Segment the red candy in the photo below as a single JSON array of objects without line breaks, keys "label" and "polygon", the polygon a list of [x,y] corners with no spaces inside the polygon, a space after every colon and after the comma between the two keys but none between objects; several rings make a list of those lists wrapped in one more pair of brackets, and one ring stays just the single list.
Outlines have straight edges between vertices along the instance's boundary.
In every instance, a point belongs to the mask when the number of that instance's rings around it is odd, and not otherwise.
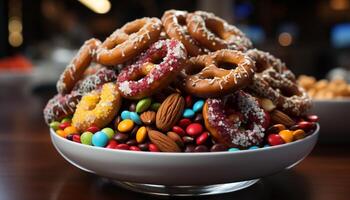
[{"label": "red candy", "polygon": [[268,137],[268,141],[269,145],[274,146],[284,144],[284,142],[280,135],[276,134],[270,134]]},{"label": "red candy", "polygon": [[191,107],[193,102],[193,100],[191,96],[189,95],[185,97],[185,101],[186,107]]},{"label": "red candy", "polygon": [[97,126],[93,126],[89,127],[86,131],[94,133],[100,130]]},{"label": "red candy", "polygon": [[186,133],[191,136],[196,136],[203,132],[203,126],[201,124],[197,123],[193,123],[189,125],[188,125],[186,129]]},{"label": "red candy", "polygon": [[302,121],[298,123],[299,128],[300,128],[307,131],[313,128],[315,124],[312,122],[304,121]]},{"label": "red candy", "polygon": [[149,144],[149,151],[152,152],[159,152],[159,150],[157,146],[153,144]]},{"label": "red candy", "polygon": [[61,123],[59,126],[59,129],[63,130],[67,127],[71,126],[71,123],[69,122],[63,122],[65,123]]},{"label": "red candy", "polygon": [[134,151],[141,151],[139,147],[135,146],[130,146],[129,150]]},{"label": "red candy", "polygon": [[106,147],[106,148],[115,149],[117,147],[118,143],[114,140],[110,140],[107,146]]},{"label": "red candy", "polygon": [[196,142],[197,145],[201,145],[205,143],[207,140],[209,136],[209,133],[208,132],[204,132],[199,136],[197,137]]},{"label": "red candy", "polygon": [[130,146],[129,148],[129,145],[125,144],[118,144],[116,147],[116,149],[125,150],[129,150]]},{"label": "red candy", "polygon": [[179,126],[174,126],[172,129],[172,131],[176,133],[181,136],[185,136],[186,134],[184,130]]},{"label": "red candy", "polygon": [[317,115],[308,115],[307,118],[308,121],[311,122],[318,122],[319,118]]},{"label": "red candy", "polygon": [[190,119],[186,118],[184,118],[180,120],[178,124],[178,126],[179,126],[184,129],[186,129],[187,126],[192,123]]},{"label": "red candy", "polygon": [[72,139],[74,142],[81,143],[80,139],[80,135],[74,134]]}]

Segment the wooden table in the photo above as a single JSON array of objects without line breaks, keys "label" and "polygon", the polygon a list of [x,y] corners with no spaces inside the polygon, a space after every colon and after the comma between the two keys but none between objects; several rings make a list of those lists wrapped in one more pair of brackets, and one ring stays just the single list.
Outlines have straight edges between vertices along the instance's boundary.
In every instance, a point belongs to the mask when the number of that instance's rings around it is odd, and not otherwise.
[{"label": "wooden table", "polygon": [[[21,200],[31,199],[35,200],[92,199],[156,199],[151,196],[135,193],[116,187],[107,180],[82,171],[74,167],[64,160],[56,151],[50,141],[48,129],[42,119],[42,104],[39,98],[25,96],[5,98],[0,95],[0,132],[0,200]],[[291,170],[280,173],[273,176],[264,178],[254,186],[238,192],[222,195],[206,197],[202,199],[251,199],[324,200],[341,200],[349,199],[350,179],[350,148],[343,146],[325,146],[317,145],[313,152],[301,163]],[[198,199],[196,198],[184,198],[188,199]]]}]

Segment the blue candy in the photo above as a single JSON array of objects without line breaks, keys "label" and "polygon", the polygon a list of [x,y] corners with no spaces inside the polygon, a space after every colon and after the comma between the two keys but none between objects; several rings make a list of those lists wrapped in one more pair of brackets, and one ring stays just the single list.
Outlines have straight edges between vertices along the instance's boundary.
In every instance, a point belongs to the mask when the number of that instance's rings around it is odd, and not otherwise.
[{"label": "blue candy", "polygon": [[192,109],[194,112],[198,112],[202,110],[204,104],[204,100],[199,100],[195,102]]},{"label": "blue candy", "polygon": [[105,132],[99,131],[95,133],[92,137],[92,144],[95,146],[102,147],[106,146],[108,142],[108,138],[107,134],[103,133]]},{"label": "blue candy", "polygon": [[262,147],[266,148],[264,147],[269,147],[271,146],[267,144]]},{"label": "blue candy", "polygon": [[142,123],[142,122],[139,116],[136,112],[130,112],[129,116],[130,118],[128,119],[130,119],[136,123],[136,124],[141,125]]},{"label": "blue candy", "polygon": [[130,119],[130,112],[131,111],[126,110],[122,111],[121,116],[121,117],[123,120],[126,119]]},{"label": "blue candy", "polygon": [[235,148],[231,148],[227,150],[231,152],[239,151],[241,149]]},{"label": "blue candy", "polygon": [[251,146],[249,149],[249,150],[258,149],[260,148],[257,146]]},{"label": "blue candy", "polygon": [[195,114],[195,113],[192,109],[188,109],[188,108],[184,110],[183,115],[184,118],[193,118]]}]

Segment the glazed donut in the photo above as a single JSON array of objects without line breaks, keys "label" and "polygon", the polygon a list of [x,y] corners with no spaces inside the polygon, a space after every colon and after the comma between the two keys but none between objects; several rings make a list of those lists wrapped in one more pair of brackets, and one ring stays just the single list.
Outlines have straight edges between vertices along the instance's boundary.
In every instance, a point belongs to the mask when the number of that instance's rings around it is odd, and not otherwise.
[{"label": "glazed donut", "polygon": [[128,60],[129,60],[144,50],[148,47],[153,43],[157,41],[160,35],[162,25],[160,20],[157,18],[145,18],[147,17],[135,20],[124,25],[122,28],[118,29],[103,42],[99,47],[96,52],[96,56],[95,58],[97,62],[106,65],[114,65],[123,63]]},{"label": "glazed donut", "polygon": [[[252,80],[254,73],[254,62],[250,58],[240,51],[226,49],[217,51],[208,55],[203,55],[192,58],[186,63],[185,69],[182,74],[184,78],[183,82],[184,90],[188,93],[200,97],[216,97],[224,95],[247,86]],[[221,66],[226,63],[230,66]]]},{"label": "glazed donut", "polygon": [[290,115],[299,116],[305,113],[310,108],[312,103],[310,98],[305,90],[301,87],[297,85],[294,74],[288,69],[283,65],[280,64],[280,61],[267,53],[256,50],[255,49],[253,53],[248,51],[247,53],[251,55],[254,53],[260,56],[252,56],[255,61],[258,68],[259,72],[254,75],[252,83],[249,87],[250,90],[258,96],[270,99],[278,108]]},{"label": "glazed donut", "polygon": [[104,84],[106,83],[115,81],[117,77],[116,72],[113,70],[102,67],[104,68],[101,68],[93,74],[90,75],[79,81],[73,89],[73,91],[75,91],[83,95],[93,90],[98,89]]},{"label": "glazed donut", "polygon": [[173,39],[176,39],[182,42],[190,56],[196,56],[203,53],[203,49],[199,46],[198,42],[189,35],[187,28],[186,22],[186,18],[189,12],[177,10],[169,10],[164,13],[164,14],[161,19],[165,30],[168,36]]},{"label": "glazed donut", "polygon": [[64,71],[57,82],[57,89],[58,93],[63,94],[67,94],[71,92],[77,81],[79,81],[83,76],[85,71],[89,66],[91,62],[94,52],[99,44],[100,44],[100,41],[96,39],[92,38],[92,39],[86,41],[80,49],[77,54],[70,63],[65,69]]},{"label": "glazed donut", "polygon": [[209,50],[214,51],[222,49],[232,49],[236,50],[245,51],[253,46],[251,41],[246,37],[244,33],[234,26],[229,24],[224,20],[216,16],[212,13],[201,11],[196,11],[196,12],[188,14],[186,21],[187,23],[188,31],[192,37],[196,39],[201,44],[209,49]]},{"label": "glazed donut", "polygon": [[55,95],[52,99],[50,99],[45,107],[43,112],[45,121],[48,124],[53,121],[59,121],[68,116],[71,116],[74,112],[76,108],[76,106],[79,102],[81,98],[82,97],[80,93],[76,92],[72,92],[72,93],[65,95],[59,94]]},{"label": "glazed donut", "polygon": [[116,81],[118,89],[122,96],[129,99],[139,99],[153,94],[168,85],[171,81],[175,79],[178,74],[183,68],[187,53],[185,48],[181,42],[172,39],[170,40],[161,40],[153,44],[146,52],[142,53],[135,63],[122,69],[122,70],[118,76]]},{"label": "glazed donut", "polygon": [[[250,146],[261,144],[265,135],[264,132],[269,124],[269,115],[260,107],[258,102],[254,97],[249,94],[239,90],[230,95],[225,98],[209,98],[207,99],[203,108],[203,115],[205,126],[209,131],[214,140],[219,143],[222,143],[230,147],[246,148]],[[238,120],[235,116],[239,116]]]},{"label": "glazed donut", "polygon": [[78,129],[79,131],[83,131],[93,125],[102,128],[112,121],[113,117],[116,115],[119,110],[122,100],[121,96],[116,89],[116,85],[113,83],[107,83],[103,85],[101,90],[95,90],[83,96],[81,100],[78,104],[75,112],[72,119],[72,125]]}]

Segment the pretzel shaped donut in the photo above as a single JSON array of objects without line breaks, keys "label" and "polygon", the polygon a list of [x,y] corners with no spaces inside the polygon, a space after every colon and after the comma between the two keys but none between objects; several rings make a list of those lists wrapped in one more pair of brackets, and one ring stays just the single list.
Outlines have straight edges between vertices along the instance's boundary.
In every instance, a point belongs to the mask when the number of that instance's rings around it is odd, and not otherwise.
[{"label": "pretzel shaped donut", "polygon": [[252,45],[251,41],[246,37],[244,33],[234,26],[229,24],[224,20],[216,16],[212,13],[201,11],[196,11],[196,12],[188,14],[186,21],[187,23],[188,31],[192,37],[196,39],[201,44],[206,47],[212,51],[223,49],[232,49],[236,50],[245,51],[253,46]]},{"label": "pretzel shaped donut", "polygon": [[304,114],[311,106],[311,100],[306,91],[301,87],[297,85],[294,74],[283,64],[277,59],[268,53],[256,50],[252,50],[252,52],[247,52],[249,55],[258,54],[258,56],[251,56],[255,59],[257,68],[260,72],[255,74],[252,83],[249,87],[253,92],[259,96],[264,97],[269,99],[279,108],[287,113],[291,115],[298,116]]},{"label": "pretzel shaped donut", "polygon": [[86,41],[80,49],[77,54],[70,63],[65,69],[58,80],[56,85],[58,93],[63,94],[67,94],[71,92],[77,81],[79,81],[83,76],[85,71],[89,66],[92,60],[94,51],[95,51],[97,47],[101,42],[98,40],[94,38],[91,39]]},{"label": "pretzel shaped donut", "polygon": [[186,22],[186,18],[189,12],[185,11],[175,10],[169,10],[164,13],[164,14],[161,20],[164,26],[164,28],[168,36],[173,39],[176,39],[182,42],[188,52],[189,56],[196,56],[203,53],[204,50],[200,47],[199,46],[198,42],[188,33]]},{"label": "pretzel shaped donut", "polygon": [[84,95],[78,104],[75,112],[72,119],[72,125],[81,131],[85,131],[88,128],[93,125],[102,128],[108,124],[118,112],[121,105],[122,99],[120,95],[116,89],[116,85],[113,83],[107,83],[103,85],[101,90],[94,90]]},{"label": "pretzel shaped donut", "polygon": [[[254,64],[252,60],[242,52],[234,50],[228,50],[226,49],[217,51],[208,55],[204,55],[192,58],[187,62],[185,70],[182,75],[184,78],[183,82],[185,91],[199,97],[218,97],[227,94],[245,87],[251,82],[254,74]],[[226,64],[226,67],[221,65]]]},{"label": "pretzel shaped donut", "polygon": [[[254,97],[240,90],[231,94],[224,98],[209,98],[207,99],[203,108],[203,116],[205,125],[208,130],[215,141],[225,144],[230,147],[246,148],[253,145],[258,145],[263,141],[265,129],[269,126],[269,115],[260,107],[258,102]],[[244,124],[252,124],[248,128]]]},{"label": "pretzel shaped donut", "polygon": [[160,40],[152,45],[148,50],[139,57],[135,63],[122,69],[117,78],[117,83],[118,89],[123,97],[130,99],[139,99],[153,94],[168,85],[171,81],[175,79],[178,74],[184,67],[183,63],[184,63],[187,57],[187,53],[185,48],[182,43],[176,40]]},{"label": "pretzel shaped donut", "polygon": [[124,25],[122,28],[118,29],[103,42],[97,50],[95,59],[99,63],[106,65],[114,65],[124,63],[125,61],[129,60],[141,52],[149,47],[149,45],[157,41],[160,35],[162,25],[160,20],[157,18],[149,18],[145,17],[140,19],[135,20]]}]

